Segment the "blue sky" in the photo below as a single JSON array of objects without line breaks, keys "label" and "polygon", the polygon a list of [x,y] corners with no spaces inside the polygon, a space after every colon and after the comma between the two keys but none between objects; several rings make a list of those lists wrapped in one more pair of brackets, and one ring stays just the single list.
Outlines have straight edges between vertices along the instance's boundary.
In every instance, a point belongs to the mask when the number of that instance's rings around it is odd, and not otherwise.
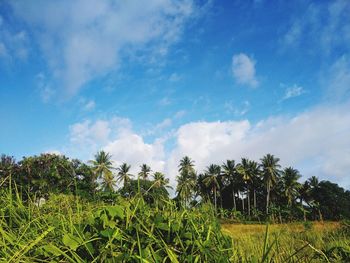
[{"label": "blue sky", "polygon": [[33,2],[23,1],[1,1],[0,6],[0,112],[2,119],[0,134],[0,151],[18,157],[45,152],[57,152],[86,160],[90,159],[97,150],[104,149],[112,153],[116,165],[127,160],[136,170],[143,161],[150,164],[154,170],[164,171],[174,181],[178,160],[187,153],[195,160],[199,171],[211,163],[220,163],[226,159],[248,157],[258,160],[266,153],[272,153],[281,158],[282,164],[295,166],[306,177],[314,175],[335,181],[346,187],[350,188],[350,115],[350,2],[345,0],[327,1],[191,1],[151,0],[141,5],[139,1],[46,1],[38,0]]}]

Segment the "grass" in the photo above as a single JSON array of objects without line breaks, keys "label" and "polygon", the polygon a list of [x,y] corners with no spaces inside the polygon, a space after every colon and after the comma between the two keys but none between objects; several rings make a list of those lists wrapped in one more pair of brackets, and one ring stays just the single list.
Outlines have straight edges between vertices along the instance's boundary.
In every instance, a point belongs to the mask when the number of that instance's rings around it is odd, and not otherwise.
[{"label": "grass", "polygon": [[[225,224],[225,223],[221,225],[224,232],[228,234],[233,238],[240,236],[244,233],[244,236],[253,236],[257,234],[264,234],[266,230],[266,224]],[[269,230],[270,234],[283,233],[285,232],[290,233],[300,233],[304,232],[306,227],[303,223],[299,222],[292,223],[280,224],[269,224]],[[313,230],[317,232],[326,232],[338,230],[341,227],[340,222],[325,222],[323,223],[315,221],[317,222],[311,222]]]},{"label": "grass", "polygon": [[222,224],[222,231],[226,234],[230,235],[233,241],[234,256],[231,258],[235,262],[260,262],[264,255],[268,252],[264,262],[350,262],[350,237],[348,230],[344,231],[344,226],[338,222],[309,222],[306,223],[272,224],[266,230],[266,225],[256,224]]},{"label": "grass", "polygon": [[232,254],[232,244],[231,239],[220,231],[220,225],[216,219],[210,205],[205,205],[192,210],[178,209],[172,201],[164,200],[157,205],[152,207],[145,203],[141,195],[129,200],[118,198],[112,203],[94,202],[87,202],[71,195],[52,195],[47,203],[40,207],[30,200],[24,201],[18,195],[14,197],[4,191],[0,200],[0,262],[216,262],[228,262]]},{"label": "grass", "polygon": [[130,199],[116,198],[110,202],[89,202],[74,195],[51,195],[47,203],[40,207],[30,199],[23,200],[19,194],[12,195],[7,191],[2,191],[0,202],[0,262],[350,262],[350,227],[349,223],[330,222],[320,223],[314,222],[277,225],[237,224],[222,224],[216,219],[211,205],[207,204],[191,209],[178,208],[175,203],[169,200],[158,200],[157,205],[149,206],[140,195]]}]

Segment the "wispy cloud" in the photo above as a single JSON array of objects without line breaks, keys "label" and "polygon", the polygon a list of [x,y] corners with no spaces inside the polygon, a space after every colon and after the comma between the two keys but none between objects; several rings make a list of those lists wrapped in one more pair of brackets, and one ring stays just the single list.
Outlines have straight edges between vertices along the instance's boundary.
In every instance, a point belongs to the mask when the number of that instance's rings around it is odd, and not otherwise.
[{"label": "wispy cloud", "polygon": [[[121,3],[105,0],[95,0],[61,1],[57,2],[38,0],[35,5],[26,1],[16,1],[10,2],[14,10],[15,15],[21,18],[34,33],[33,35],[40,46],[50,68],[51,77],[55,78],[56,83],[64,87],[67,95],[74,95],[83,86],[91,80],[117,68],[123,61],[122,57],[133,54],[137,51],[143,51],[154,56],[156,50],[166,50],[175,42],[179,40],[184,26],[193,14],[196,7],[191,0],[171,1],[163,1],[153,0],[147,1],[147,5],[141,5],[136,1],[129,1]],[[158,52],[159,57],[167,53]]]},{"label": "wispy cloud", "polygon": [[283,101],[292,98],[300,96],[305,93],[305,91],[303,87],[296,84],[294,84],[294,85],[285,89],[285,93],[281,100]]},{"label": "wispy cloud", "polygon": [[237,83],[244,85],[247,85],[252,87],[256,87],[260,84],[259,83],[256,78],[256,73],[255,66],[256,62],[251,58],[245,54],[244,53],[240,53],[235,55],[232,57],[232,73]]},{"label": "wispy cloud", "polygon": [[0,58],[6,59],[9,61],[13,61],[17,59],[22,60],[26,60],[29,54],[29,40],[27,32],[24,30],[12,29],[4,18],[0,16]]},{"label": "wispy cloud", "polygon": [[350,2],[346,0],[338,0],[334,1],[321,1],[307,4],[306,10],[292,19],[290,26],[281,38],[281,42],[284,50],[288,50],[292,47],[298,48],[301,44],[303,49],[320,49],[325,54],[335,51],[337,47],[341,46],[349,51],[350,47]]},{"label": "wispy cloud", "polygon": [[237,116],[242,116],[246,114],[249,111],[250,107],[250,102],[246,100],[247,101],[242,101],[244,102],[237,105],[231,101],[225,102],[224,106],[226,110],[230,113],[232,113]]},{"label": "wispy cloud", "polygon": [[350,58],[344,55],[337,60],[332,64],[328,70],[322,77],[322,81],[326,88],[326,93],[327,99],[342,100],[348,98],[350,94]]}]

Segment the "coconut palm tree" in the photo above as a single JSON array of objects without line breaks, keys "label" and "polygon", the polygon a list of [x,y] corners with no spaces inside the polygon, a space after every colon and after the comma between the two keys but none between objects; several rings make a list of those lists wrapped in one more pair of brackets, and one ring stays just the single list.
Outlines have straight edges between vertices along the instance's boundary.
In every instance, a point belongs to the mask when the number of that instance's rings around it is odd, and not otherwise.
[{"label": "coconut palm tree", "polygon": [[288,167],[283,170],[282,174],[282,178],[283,190],[284,194],[287,199],[287,203],[288,207],[292,207],[291,206],[298,195],[300,188],[301,190],[301,185],[298,181],[301,177],[299,171],[291,167]]},{"label": "coconut palm tree", "polygon": [[151,170],[150,166],[147,165],[147,164],[143,164],[140,166],[141,170],[138,175],[138,177],[139,175],[142,179],[147,180],[150,174]]},{"label": "coconut palm tree", "polygon": [[113,189],[109,187],[115,184],[113,182],[113,176],[114,178],[112,171],[114,169],[112,165],[112,159],[111,161],[112,156],[108,153],[107,154],[104,150],[97,152],[94,157],[96,158],[94,160],[90,160],[89,162],[92,166],[93,171],[96,177],[92,180],[94,181],[98,178],[102,180],[102,184],[108,187],[104,189],[108,189],[111,190]]},{"label": "coconut palm tree", "polygon": [[185,207],[188,203],[188,202],[192,196],[196,186],[196,174],[194,168],[194,161],[192,161],[187,155],[180,160],[179,169],[179,176],[177,176],[177,180],[178,184],[177,183],[176,193],[177,191],[179,197],[184,201]]},{"label": "coconut palm tree", "polygon": [[318,212],[320,220],[323,221],[323,217],[321,211],[321,204],[317,201],[315,200],[319,199],[317,197],[318,194],[317,193],[320,187],[319,179],[315,176],[311,176],[307,181],[309,183],[310,191],[309,190],[311,200],[309,203],[310,206]]},{"label": "coconut palm tree", "polygon": [[194,171],[194,162],[190,157],[186,156],[180,160],[179,168],[179,172],[185,174],[193,173]]},{"label": "coconut palm tree", "polygon": [[206,171],[205,172],[205,179],[204,177],[203,182],[208,188],[209,186],[211,187],[214,194],[214,203],[215,211],[217,211],[217,191],[219,187],[219,181],[218,177],[219,177],[221,172],[221,168],[219,165],[211,164],[212,165],[208,166]]},{"label": "coconut palm tree", "polygon": [[132,176],[133,175],[129,173],[131,166],[126,163],[122,163],[117,169],[118,173],[117,174],[117,181],[119,182],[123,182],[123,183],[124,188],[130,180]]},{"label": "coconut palm tree", "polygon": [[250,178],[250,190],[253,190],[253,206],[255,210],[257,206],[256,201],[256,187],[260,184],[261,184],[260,178],[260,174],[261,172],[259,168],[259,164],[256,161],[250,160],[248,164],[249,168]]},{"label": "coconut palm tree", "polygon": [[235,195],[236,195],[238,175],[237,172],[235,162],[234,160],[227,160],[226,163],[223,163],[222,168],[222,175],[228,180],[231,187],[232,197],[233,203],[233,207],[235,211],[237,210],[236,201]]},{"label": "coconut palm tree", "polygon": [[269,211],[270,193],[272,188],[276,183],[280,173],[279,167],[280,169],[279,161],[280,159],[270,154],[266,154],[261,160],[262,173],[263,177],[266,187],[267,192],[266,197],[266,215],[268,215]]},{"label": "coconut palm tree", "polygon": [[169,179],[164,177],[166,176],[163,173],[159,172],[155,172],[153,176],[154,177],[155,185],[155,186],[160,188],[161,187],[169,188],[172,189],[172,188],[169,184]]},{"label": "coconut palm tree", "polygon": [[[250,210],[251,212],[250,205],[250,185],[252,181],[253,176],[252,173],[252,169],[255,164],[255,162],[253,161],[251,161],[246,158],[242,158],[241,161],[241,163],[237,165],[237,172],[241,175],[244,182],[246,186],[247,192],[247,199],[248,205],[247,203],[248,212],[248,216],[250,216]],[[242,202],[244,202],[244,198],[243,197]]]},{"label": "coconut palm tree", "polygon": [[193,192],[196,186],[196,180],[190,177],[191,178],[187,178],[181,175],[177,177],[177,184],[176,191],[181,200],[183,200],[184,204],[184,206],[187,206],[193,194]]},{"label": "coconut palm tree", "polygon": [[104,191],[109,192],[113,192],[115,187],[116,187],[116,181],[112,172],[109,172],[104,174],[103,180],[101,184],[104,190]]}]

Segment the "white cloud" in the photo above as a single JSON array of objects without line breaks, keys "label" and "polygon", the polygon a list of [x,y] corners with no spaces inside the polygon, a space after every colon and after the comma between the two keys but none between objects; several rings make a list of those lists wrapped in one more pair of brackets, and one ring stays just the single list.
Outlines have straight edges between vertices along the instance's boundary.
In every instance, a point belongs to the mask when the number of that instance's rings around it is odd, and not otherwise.
[{"label": "white cloud", "polygon": [[[108,120],[85,121],[72,125],[70,129],[71,151],[60,151],[82,158],[82,154],[87,154],[84,159],[90,159],[97,150],[103,149],[111,153],[116,166],[125,161],[133,166],[133,173],[137,173],[141,163],[148,163],[154,171],[165,172],[171,181],[172,185],[175,185],[179,160],[186,155],[190,156],[195,162],[197,171],[202,172],[206,166],[212,163],[220,164],[227,159],[234,159],[239,162],[242,157],[247,157],[259,161],[266,153],[271,153],[280,158],[282,166],[294,166],[304,175],[304,179],[313,175],[339,183],[344,186],[350,185],[350,179],[347,174],[350,169],[350,115],[345,113],[350,112],[350,102],[337,106],[323,105],[292,117],[286,116],[272,117],[253,124],[247,120],[237,121],[193,122],[182,125],[167,137],[161,136],[150,142],[146,142],[143,137],[132,129],[130,120],[121,118],[112,118]],[[166,120],[158,124],[161,126],[170,124]],[[165,146],[171,138],[171,147]]]},{"label": "white cloud", "polygon": [[25,21],[33,30],[36,38],[51,69],[52,76],[56,78],[59,84],[62,84],[69,95],[73,95],[85,84],[96,77],[102,76],[106,73],[117,68],[123,58],[128,55],[133,56],[134,51],[146,51],[152,55],[162,56],[171,44],[178,40],[185,24],[193,14],[196,8],[191,0],[174,1],[170,0],[153,0],[147,1],[147,5],[142,5],[137,1],[80,0],[76,1],[67,0],[58,2],[39,0],[34,4],[27,1],[16,1],[10,2],[14,9],[16,15]]},{"label": "white cloud", "polygon": [[350,115],[344,114],[350,110],[350,103],[337,107],[330,107],[326,106],[317,108],[293,117],[276,117],[264,120],[254,125],[247,121],[205,122],[196,122],[187,124],[179,128],[176,137],[177,146],[172,152],[167,164],[167,172],[174,177],[177,170],[177,164],[182,156],[188,155],[196,161],[196,166],[200,172],[211,163],[216,163],[220,164],[227,159],[234,159],[239,161],[242,156],[258,160],[267,153],[271,153],[281,158],[281,162],[284,166],[291,165],[300,170],[302,174],[308,177],[314,175],[318,176],[324,179],[330,179],[344,185],[350,185],[350,180],[347,176],[350,168],[350,141],[349,137],[350,129]]},{"label": "white cloud", "polygon": [[302,86],[299,86],[295,84],[291,87],[286,88],[285,93],[282,99],[282,100],[286,100],[295,97],[297,97],[305,93],[305,91]]},{"label": "white cloud", "polygon": [[[164,171],[164,160],[163,139],[157,139],[152,143],[146,143],[143,138],[132,130],[131,123],[128,119],[115,117],[108,120],[101,120],[101,119],[94,121],[88,120],[70,125],[70,132],[69,136],[70,140],[70,146],[63,151],[87,160],[93,158],[93,155],[99,150],[103,149],[112,154],[112,158],[116,166],[124,162],[132,165],[132,172],[136,174],[141,164],[146,163],[151,166],[154,171]],[[161,125],[168,125],[166,120]]]},{"label": "white cloud", "polygon": [[133,173],[135,174],[139,171],[139,166],[144,163],[150,165],[153,171],[164,171],[164,155],[163,144],[161,140],[157,140],[153,143],[145,143],[142,137],[132,132],[119,134],[118,138],[110,142],[102,148],[106,151],[112,154],[113,159],[116,165],[119,165],[124,162],[131,164]]},{"label": "white cloud", "polygon": [[257,87],[259,83],[258,82],[256,78],[255,66],[256,62],[251,58],[245,54],[244,53],[240,53],[235,55],[232,57],[232,73],[235,79],[239,84],[246,85],[253,87]]}]

